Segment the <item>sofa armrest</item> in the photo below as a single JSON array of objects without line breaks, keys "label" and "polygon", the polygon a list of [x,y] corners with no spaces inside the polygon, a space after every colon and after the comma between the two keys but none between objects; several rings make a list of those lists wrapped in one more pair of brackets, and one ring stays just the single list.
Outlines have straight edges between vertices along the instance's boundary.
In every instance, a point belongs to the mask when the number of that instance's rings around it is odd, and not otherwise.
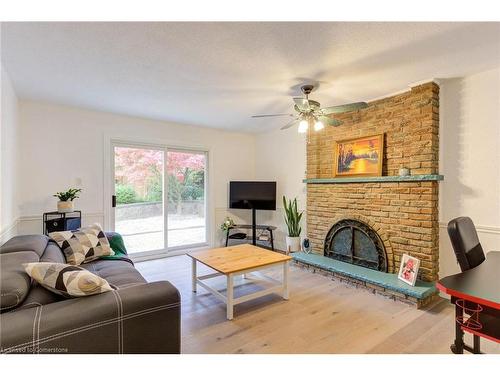
[{"label": "sofa armrest", "polygon": [[9,353],[180,353],[180,296],[178,290],[166,280],[146,284],[142,284],[97,295],[61,301],[28,309],[20,309],[0,315],[0,345],[2,352]]}]

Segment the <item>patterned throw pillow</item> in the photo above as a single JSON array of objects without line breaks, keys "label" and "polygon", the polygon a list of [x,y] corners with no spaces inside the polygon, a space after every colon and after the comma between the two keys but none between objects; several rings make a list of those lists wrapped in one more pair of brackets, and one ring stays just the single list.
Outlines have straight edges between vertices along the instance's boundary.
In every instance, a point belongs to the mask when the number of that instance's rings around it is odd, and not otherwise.
[{"label": "patterned throw pillow", "polygon": [[59,263],[37,262],[35,263],[25,263],[23,266],[27,274],[45,288],[57,294],[67,297],[80,297],[103,293],[113,289],[106,280],[80,267]]},{"label": "patterned throw pillow", "polygon": [[94,224],[94,225],[76,230],[77,231],[66,231],[49,233],[49,236],[57,243],[64,253],[67,263],[71,265],[77,265],[95,260],[102,256],[114,255],[108,240],[99,224]]}]

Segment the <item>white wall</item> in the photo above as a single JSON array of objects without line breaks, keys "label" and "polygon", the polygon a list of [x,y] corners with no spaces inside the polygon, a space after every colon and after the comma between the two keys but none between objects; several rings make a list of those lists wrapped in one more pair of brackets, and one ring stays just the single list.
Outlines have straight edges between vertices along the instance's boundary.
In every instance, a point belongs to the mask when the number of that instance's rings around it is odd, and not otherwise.
[{"label": "white wall", "polygon": [[[306,146],[305,135],[298,134],[296,127],[285,130],[277,130],[270,132],[259,134],[256,141],[256,178],[259,180],[277,181],[277,211],[258,211],[257,216],[258,223],[274,225],[278,227],[275,243],[276,248],[284,250],[286,249],[285,241],[286,229],[283,218],[282,196],[284,195],[288,198],[292,198],[297,197],[299,208],[305,211],[306,203],[306,185],[301,181],[305,178],[306,172]],[[302,224],[302,236],[305,237],[307,232],[306,223],[306,213],[304,212]]]},{"label": "white wall", "polygon": [[255,137],[251,135],[149,120],[46,103],[20,100],[21,147],[22,153],[20,163],[20,197],[21,233],[41,232],[41,212],[55,209],[57,199],[52,197],[53,193],[77,184],[79,178],[83,191],[79,200],[75,201],[77,209],[82,209],[84,215],[84,222],[104,221],[104,203],[105,155],[105,145],[111,137],[160,144],[202,148],[209,150],[209,198],[212,205],[208,215],[213,225],[212,235],[217,235],[219,226],[227,212],[227,190],[229,181],[235,179],[254,179]]},{"label": "white wall", "polygon": [[446,222],[458,216],[470,216],[477,227],[480,240],[486,252],[494,250],[500,251],[500,67],[462,78],[444,80],[440,85],[440,171],[446,178],[440,185],[440,220],[442,224],[440,232],[440,277],[459,271],[446,229]]},{"label": "white wall", "polygon": [[0,66],[1,90],[1,111],[0,142],[1,146],[0,159],[0,244],[12,236],[16,234],[16,225],[19,214],[17,205],[18,145],[18,100],[12,86],[8,73]]}]

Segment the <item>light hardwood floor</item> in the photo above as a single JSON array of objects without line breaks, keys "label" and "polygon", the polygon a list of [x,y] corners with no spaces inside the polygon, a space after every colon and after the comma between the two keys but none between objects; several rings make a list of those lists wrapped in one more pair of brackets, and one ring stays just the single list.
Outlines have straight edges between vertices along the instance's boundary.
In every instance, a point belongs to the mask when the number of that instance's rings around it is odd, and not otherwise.
[{"label": "light hardwood floor", "polygon": [[[233,321],[226,320],[225,305],[200,287],[197,294],[191,292],[191,259],[182,255],[162,259],[136,263],[138,269],[148,281],[168,280],[180,290],[182,301],[182,353],[450,353],[449,346],[453,340],[454,330],[453,320],[454,310],[447,300],[441,300],[423,311],[385,298],[294,266],[290,267],[290,300],[286,301],[277,295],[267,296],[235,306],[235,317]],[[500,353],[500,344],[481,339],[482,350],[489,353]],[[244,284],[235,287],[235,295],[259,290],[259,284]],[[224,278],[217,278],[212,281],[213,286],[224,287]],[[279,277],[280,270],[264,272],[270,276]],[[210,273],[207,268],[200,265],[198,273]],[[466,342],[471,343],[470,335],[466,335]],[[239,283],[247,283],[251,280],[239,280]]]}]

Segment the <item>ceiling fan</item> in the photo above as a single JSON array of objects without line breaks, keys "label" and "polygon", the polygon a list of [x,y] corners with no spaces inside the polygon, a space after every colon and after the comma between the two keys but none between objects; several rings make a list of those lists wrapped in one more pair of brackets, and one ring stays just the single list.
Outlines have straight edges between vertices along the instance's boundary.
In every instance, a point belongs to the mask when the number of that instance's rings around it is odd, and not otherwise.
[{"label": "ceiling fan", "polygon": [[307,98],[314,88],[314,85],[304,85],[300,88],[305,97],[299,97],[293,98],[294,103],[294,110],[298,113],[294,114],[277,114],[255,115],[251,118],[277,117],[282,116],[295,117],[291,121],[284,125],[281,130],[287,129],[299,122],[298,131],[300,133],[306,133],[310,125],[313,126],[315,131],[323,129],[325,125],[334,126],[338,126],[342,124],[342,122],[336,119],[330,117],[327,115],[342,113],[364,108],[365,108],[369,105],[365,102],[358,102],[335,106],[322,108],[319,102]]}]

